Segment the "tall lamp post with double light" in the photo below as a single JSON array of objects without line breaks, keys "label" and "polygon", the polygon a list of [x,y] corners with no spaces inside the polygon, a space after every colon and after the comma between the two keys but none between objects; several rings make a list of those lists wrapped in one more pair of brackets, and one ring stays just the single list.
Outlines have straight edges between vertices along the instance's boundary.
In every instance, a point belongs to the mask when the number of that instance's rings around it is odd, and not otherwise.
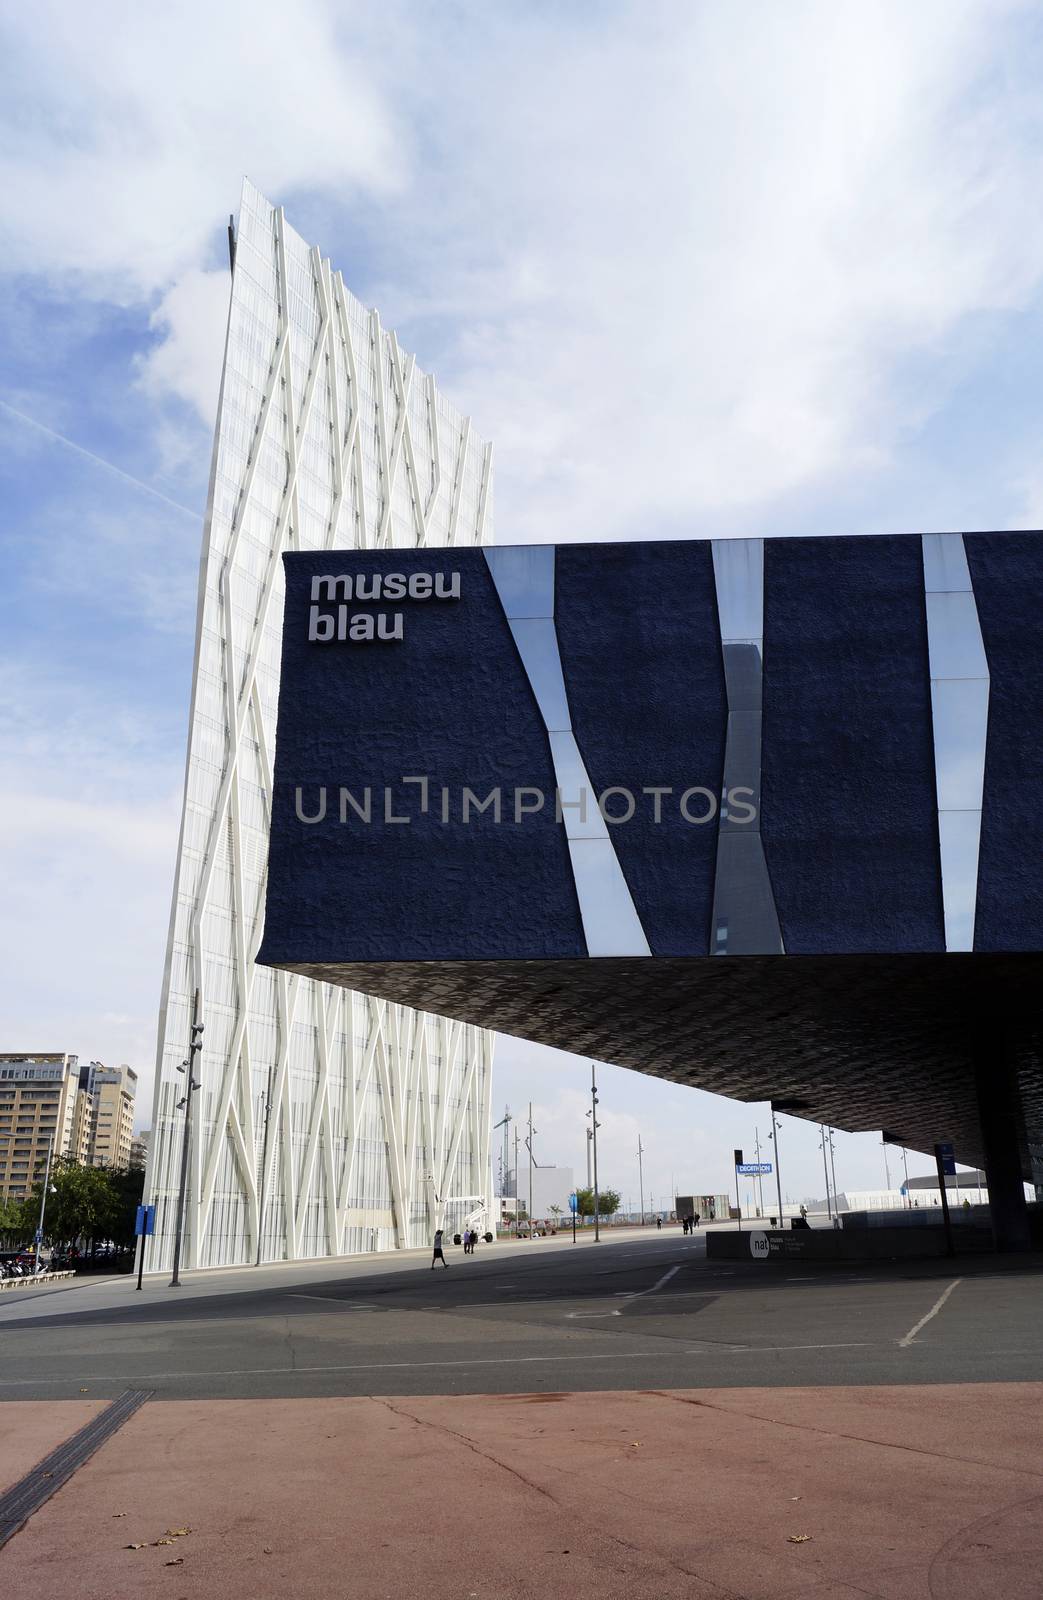
[{"label": "tall lamp post with double light", "polygon": [[593,1159],[593,1191],[595,1234],[595,1242],[600,1242],[597,1154],[597,1131],[600,1125],[597,1119],[598,1095],[596,1083],[596,1066],[592,1063],[591,1093],[592,1107],[586,1114],[591,1120],[591,1128],[587,1131],[590,1136]]},{"label": "tall lamp post with double light", "polygon": [[175,1231],[172,1276],[169,1287],[181,1287],[179,1274],[186,1205],[191,1132],[192,1094],[201,1086],[195,1077],[196,1058],[202,1048],[203,1024],[199,1021],[200,1003],[199,989],[195,990],[193,1006],[193,1018],[190,1030],[189,1057],[178,1066],[177,1070],[187,1074],[185,1096],[178,1102],[177,1109],[184,1107],[185,1112],[179,1189]]},{"label": "tall lamp post with double light", "polygon": [[823,1160],[824,1173],[826,1188],[827,1214],[831,1224],[833,1214],[830,1199],[830,1183],[827,1159],[827,1139],[825,1127],[820,1124],[820,1138]]},{"label": "tall lamp post with double light", "polygon": [[40,1256],[47,1198],[50,1187],[50,1181],[54,1142],[54,1133],[49,1137],[44,1180],[41,1196],[39,1219],[35,1237],[34,1262],[34,1273],[38,1275],[40,1268]]},{"label": "tall lamp post with double light", "polygon": [[784,1224],[784,1220],[778,1147],[778,1132],[781,1126],[781,1122],[775,1113],[774,1104],[771,1108],[772,1122],[772,1136],[774,1148],[779,1215],[778,1220],[780,1230]]}]

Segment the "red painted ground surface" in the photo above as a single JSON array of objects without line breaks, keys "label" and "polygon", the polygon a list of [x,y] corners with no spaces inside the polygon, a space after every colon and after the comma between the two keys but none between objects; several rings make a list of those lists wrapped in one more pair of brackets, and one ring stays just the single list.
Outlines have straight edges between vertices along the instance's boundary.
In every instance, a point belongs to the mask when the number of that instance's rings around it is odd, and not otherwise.
[{"label": "red painted ground surface", "polygon": [[[187,1600],[306,1596],[311,1600],[504,1600],[517,1596],[602,1600],[828,1599],[869,1595],[891,1600],[1039,1600],[1043,1589],[1043,1384],[793,1390],[742,1389],[564,1395],[151,1403],[142,1409],[0,1553],[0,1591],[7,1600],[122,1600],[159,1595]],[[53,1444],[56,1428],[77,1426],[87,1408],[24,1403],[0,1409],[23,1415],[7,1439],[23,1439],[30,1412],[39,1412],[40,1443]]]},{"label": "red painted ground surface", "polygon": [[0,1405],[0,1492],[6,1490],[60,1443],[87,1423],[97,1411],[104,1409],[108,1401],[11,1402]]}]

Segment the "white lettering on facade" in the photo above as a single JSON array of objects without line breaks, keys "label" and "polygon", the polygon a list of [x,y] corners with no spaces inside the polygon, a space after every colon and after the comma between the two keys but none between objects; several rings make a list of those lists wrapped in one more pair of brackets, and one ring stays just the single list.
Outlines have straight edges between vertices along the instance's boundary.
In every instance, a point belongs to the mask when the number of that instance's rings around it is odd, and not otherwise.
[{"label": "white lettering on facade", "polygon": [[312,576],[307,638],[309,642],[325,643],[333,641],[355,643],[400,641],[404,639],[404,612],[378,613],[352,612],[348,603],[409,600],[458,600],[461,596],[460,572],[449,572],[404,574],[395,572],[347,575],[325,574]]}]

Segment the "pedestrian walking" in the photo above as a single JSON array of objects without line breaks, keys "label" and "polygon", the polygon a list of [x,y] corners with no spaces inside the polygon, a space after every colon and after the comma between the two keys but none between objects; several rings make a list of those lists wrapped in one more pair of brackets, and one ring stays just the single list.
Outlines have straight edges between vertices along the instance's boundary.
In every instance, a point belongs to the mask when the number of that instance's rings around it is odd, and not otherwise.
[{"label": "pedestrian walking", "polygon": [[433,1271],[437,1262],[441,1261],[443,1267],[447,1267],[448,1263],[445,1259],[443,1247],[443,1229],[440,1228],[436,1230],[434,1237],[433,1256],[431,1267]]},{"label": "pedestrian walking", "polygon": [[656,1221],[656,1226],[658,1231],[661,1231],[662,1227],[662,1220],[661,1216],[657,1216]]}]

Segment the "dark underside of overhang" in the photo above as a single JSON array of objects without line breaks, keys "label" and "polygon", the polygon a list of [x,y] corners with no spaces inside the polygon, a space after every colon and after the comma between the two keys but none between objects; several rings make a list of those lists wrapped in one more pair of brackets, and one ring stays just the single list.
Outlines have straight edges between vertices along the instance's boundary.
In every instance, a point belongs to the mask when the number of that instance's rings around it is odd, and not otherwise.
[{"label": "dark underside of overhang", "polygon": [[880,1130],[910,1149],[929,1151],[936,1140],[952,1140],[960,1162],[983,1163],[973,1057],[1016,1067],[1025,1115],[1024,1170],[1028,1180],[1043,1149],[1043,955],[964,955],[776,956],[697,959],[617,959],[309,964],[284,966],[285,970],[745,1101],[770,1101],[792,1114],[852,1131]]}]

